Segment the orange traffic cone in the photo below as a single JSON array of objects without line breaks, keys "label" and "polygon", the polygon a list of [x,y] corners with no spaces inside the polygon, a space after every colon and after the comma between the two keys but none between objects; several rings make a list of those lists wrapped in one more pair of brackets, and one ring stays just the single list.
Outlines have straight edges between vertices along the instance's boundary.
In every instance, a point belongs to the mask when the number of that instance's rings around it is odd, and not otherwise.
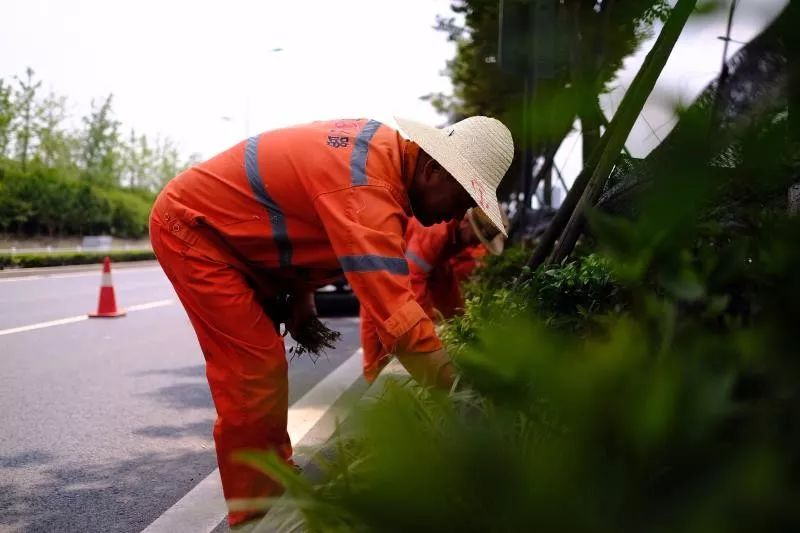
[{"label": "orange traffic cone", "polygon": [[100,317],[116,317],[123,316],[127,313],[123,310],[117,309],[114,290],[111,275],[111,265],[110,258],[106,256],[103,263],[102,279],[99,296],[98,308],[96,313],[90,313],[89,317],[95,318]]}]

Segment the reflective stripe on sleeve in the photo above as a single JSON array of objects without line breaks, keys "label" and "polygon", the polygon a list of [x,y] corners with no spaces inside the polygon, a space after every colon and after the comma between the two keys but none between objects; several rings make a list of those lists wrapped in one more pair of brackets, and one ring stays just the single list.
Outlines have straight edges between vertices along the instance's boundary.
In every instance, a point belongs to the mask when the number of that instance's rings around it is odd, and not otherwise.
[{"label": "reflective stripe on sleeve", "polygon": [[395,274],[406,275],[409,273],[408,264],[405,258],[378,256],[380,255],[354,255],[339,257],[339,261],[344,272],[362,272],[385,271]]}]

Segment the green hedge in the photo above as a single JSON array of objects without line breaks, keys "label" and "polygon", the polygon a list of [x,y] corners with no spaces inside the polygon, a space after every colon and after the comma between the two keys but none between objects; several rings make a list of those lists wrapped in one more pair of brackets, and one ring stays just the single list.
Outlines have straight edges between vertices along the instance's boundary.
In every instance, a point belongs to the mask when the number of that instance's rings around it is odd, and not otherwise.
[{"label": "green hedge", "polygon": [[125,251],[97,252],[65,252],[45,254],[35,253],[7,254],[0,254],[0,269],[12,267],[22,267],[27,268],[101,263],[106,255],[110,257],[113,262],[120,262],[150,260],[156,259],[154,253],[150,250],[129,250]]},{"label": "green hedge", "polygon": [[104,234],[127,238],[141,238],[147,235],[148,217],[155,194],[142,190],[123,189],[100,185],[62,169],[32,164],[24,171],[16,162],[0,159],[0,232],[24,235],[99,235]]}]

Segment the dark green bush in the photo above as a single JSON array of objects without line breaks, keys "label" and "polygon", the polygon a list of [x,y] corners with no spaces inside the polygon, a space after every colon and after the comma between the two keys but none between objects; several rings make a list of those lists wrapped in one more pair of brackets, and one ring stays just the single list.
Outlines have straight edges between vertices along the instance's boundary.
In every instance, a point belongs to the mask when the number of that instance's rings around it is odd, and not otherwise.
[{"label": "dark green bush", "polygon": [[488,325],[498,325],[508,320],[528,313],[533,321],[561,331],[568,331],[584,337],[597,325],[597,319],[609,313],[618,313],[624,308],[625,300],[623,293],[613,279],[610,261],[593,254],[588,255],[563,265],[544,266],[532,272],[524,266],[530,254],[529,250],[513,247],[502,256],[492,257],[480,267],[465,288],[465,313],[448,320],[442,331],[442,338],[451,350],[458,351],[478,341],[478,331]]},{"label": "dark green bush", "polygon": [[14,161],[0,160],[0,231],[28,235],[44,234],[51,235],[84,235],[107,234],[121,237],[138,238],[146,235],[149,211],[153,200],[152,192],[101,187],[72,175],[63,169],[45,167],[34,163],[24,170]]},{"label": "dark green bush", "polygon": [[61,252],[46,254],[27,253],[15,254],[0,254],[0,268],[20,267],[21,268],[75,265],[102,263],[104,257],[109,256],[113,262],[139,261],[156,259],[151,250],[128,250],[126,251],[96,252]]}]

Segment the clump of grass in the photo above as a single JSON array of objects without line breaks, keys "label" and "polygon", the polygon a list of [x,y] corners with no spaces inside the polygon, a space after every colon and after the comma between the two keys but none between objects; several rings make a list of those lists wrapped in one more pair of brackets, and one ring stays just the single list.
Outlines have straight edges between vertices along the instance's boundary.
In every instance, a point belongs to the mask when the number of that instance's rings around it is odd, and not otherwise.
[{"label": "clump of grass", "polygon": [[305,321],[297,330],[293,335],[293,337],[297,344],[289,349],[289,353],[294,357],[299,357],[307,354],[314,362],[329,349],[333,349],[341,337],[341,333],[330,329],[315,316]]}]

